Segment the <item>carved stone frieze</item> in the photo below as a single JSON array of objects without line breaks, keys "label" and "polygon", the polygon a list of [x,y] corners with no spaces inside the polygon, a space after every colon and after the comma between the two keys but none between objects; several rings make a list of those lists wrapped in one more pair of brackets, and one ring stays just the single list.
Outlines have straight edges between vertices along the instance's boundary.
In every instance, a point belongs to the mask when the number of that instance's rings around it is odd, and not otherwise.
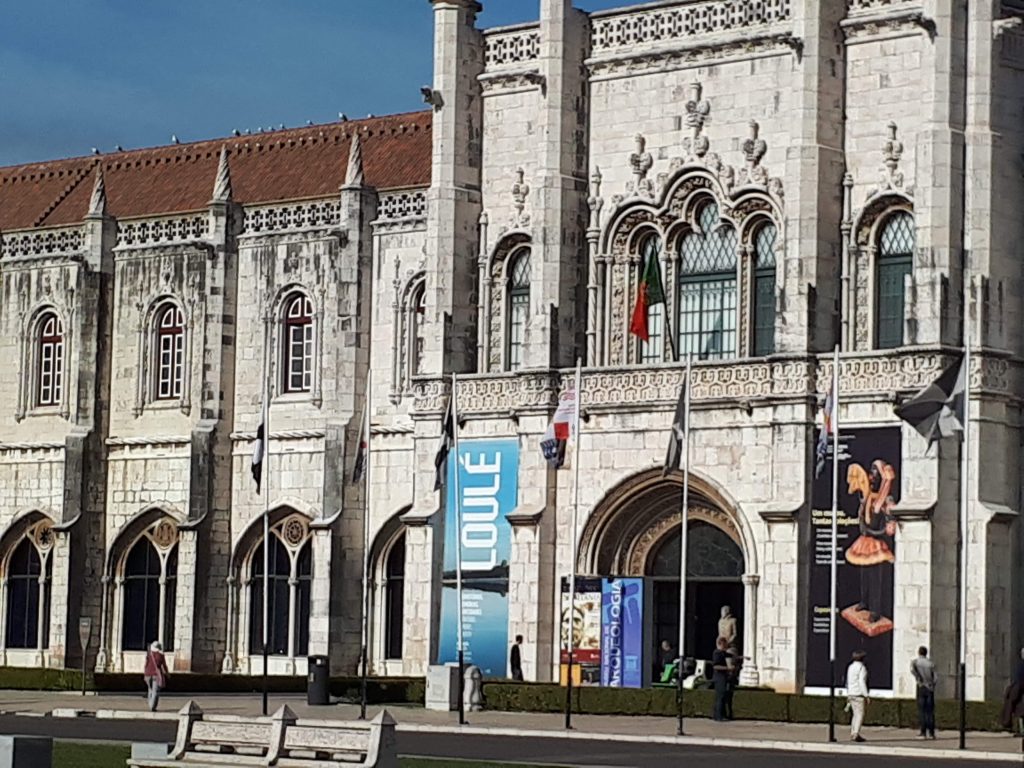
[{"label": "carved stone frieze", "polygon": [[478,77],[483,97],[541,89],[544,81],[543,75],[537,69],[523,69],[521,70],[499,70],[495,72],[486,72]]},{"label": "carved stone frieze", "polygon": [[335,198],[318,201],[246,208],[243,214],[242,235],[266,234],[273,232],[336,227],[340,221],[340,201]]},{"label": "carved stone frieze", "polygon": [[377,217],[373,223],[373,227],[378,231],[404,231],[425,228],[427,218],[427,199],[425,190],[420,189],[381,194],[378,198]]},{"label": "carved stone frieze", "polygon": [[210,220],[206,214],[193,214],[193,215],[118,222],[117,247],[130,247],[160,245],[206,239]]},{"label": "carved stone frieze", "polygon": [[486,70],[508,66],[514,66],[539,59],[540,53],[540,31],[535,25],[528,28],[518,28],[514,30],[485,34],[485,66]]},{"label": "carved stone frieze", "polygon": [[7,259],[27,258],[74,254],[80,252],[84,247],[84,233],[81,227],[70,227],[65,228],[15,232],[7,232],[0,234],[0,258]]},{"label": "carved stone frieze", "polygon": [[[495,414],[507,416],[510,411],[553,408],[556,404],[559,387],[563,377],[557,370],[486,376],[469,376],[459,379],[458,397],[460,414]],[[440,414],[445,407],[451,388],[450,379],[418,379],[413,381],[414,405],[414,417]]]}]

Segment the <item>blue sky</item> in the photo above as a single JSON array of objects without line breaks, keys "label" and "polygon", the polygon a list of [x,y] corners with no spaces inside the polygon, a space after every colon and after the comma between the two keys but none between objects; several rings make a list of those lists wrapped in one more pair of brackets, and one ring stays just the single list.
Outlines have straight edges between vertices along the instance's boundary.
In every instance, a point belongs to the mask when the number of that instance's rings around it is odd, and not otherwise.
[{"label": "blue sky", "polygon": [[[5,3],[0,32],[0,165],[88,154],[94,146],[104,152],[169,143],[172,134],[185,141],[228,135],[231,131],[332,121],[342,111],[351,118],[422,109],[418,87],[431,81],[432,13],[428,0],[50,0]],[[540,0],[483,0],[482,26],[494,26],[536,19]],[[636,4],[634,0],[574,0],[578,8],[597,10]]]}]

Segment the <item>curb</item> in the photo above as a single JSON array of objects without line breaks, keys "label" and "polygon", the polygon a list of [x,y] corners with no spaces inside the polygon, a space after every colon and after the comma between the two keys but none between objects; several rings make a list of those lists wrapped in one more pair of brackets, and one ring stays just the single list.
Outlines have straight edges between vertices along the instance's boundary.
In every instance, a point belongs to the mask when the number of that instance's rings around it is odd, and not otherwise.
[{"label": "curb", "polygon": [[[397,723],[396,731],[412,733],[443,733],[456,735],[483,736],[628,743],[654,743],[667,745],[809,753],[826,754],[851,754],[908,758],[928,758],[956,760],[968,762],[1010,763],[1020,766],[1021,756],[1013,753],[974,751],[940,748],[925,748],[856,744],[844,742],[834,743],[800,742],[772,740],[682,736],[636,735],[593,732],[539,730],[491,726],[455,726],[412,723]],[[116,709],[84,710],[68,708],[57,708],[48,713],[12,712],[2,713],[26,717],[87,718],[110,720],[147,720],[174,723],[179,719],[176,711],[154,712]]]}]

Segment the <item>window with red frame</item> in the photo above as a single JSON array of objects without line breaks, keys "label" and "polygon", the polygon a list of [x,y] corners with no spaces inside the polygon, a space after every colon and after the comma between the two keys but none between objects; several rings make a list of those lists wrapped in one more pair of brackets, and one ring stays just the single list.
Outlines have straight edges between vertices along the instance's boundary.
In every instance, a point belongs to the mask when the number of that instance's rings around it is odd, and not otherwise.
[{"label": "window with red frame", "polygon": [[313,331],[312,305],[310,299],[300,292],[290,297],[285,305],[284,374],[284,392],[309,392],[312,387]]},{"label": "window with red frame", "polygon": [[47,313],[39,321],[38,356],[37,406],[51,406],[61,404],[64,367],[63,354],[63,325],[55,313]]}]

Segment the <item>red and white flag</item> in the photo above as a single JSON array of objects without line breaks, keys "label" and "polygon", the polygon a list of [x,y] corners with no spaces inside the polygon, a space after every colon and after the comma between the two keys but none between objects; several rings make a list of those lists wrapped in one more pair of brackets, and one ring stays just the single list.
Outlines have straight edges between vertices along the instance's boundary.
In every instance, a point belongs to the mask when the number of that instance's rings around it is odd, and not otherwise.
[{"label": "red and white flag", "polygon": [[557,469],[563,466],[567,441],[573,436],[575,415],[576,395],[575,390],[564,390],[560,396],[558,406],[540,444],[544,457],[552,468]]}]

